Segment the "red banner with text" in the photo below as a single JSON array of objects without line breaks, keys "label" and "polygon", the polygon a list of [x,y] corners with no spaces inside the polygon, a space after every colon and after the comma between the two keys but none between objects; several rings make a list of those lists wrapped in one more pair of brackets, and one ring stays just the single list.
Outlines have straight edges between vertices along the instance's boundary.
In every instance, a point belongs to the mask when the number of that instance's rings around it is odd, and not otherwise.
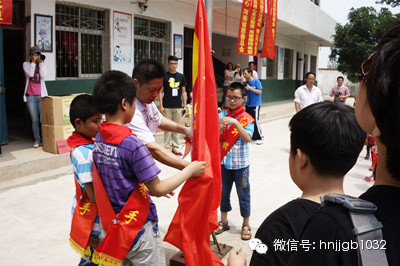
[{"label": "red banner with text", "polygon": [[276,34],[277,12],[277,0],[267,0],[267,14],[265,31],[262,51],[260,57],[266,57],[272,59],[274,59],[275,55],[275,42]]},{"label": "red banner with text", "polygon": [[12,4],[12,0],[0,0],[0,24],[12,25],[12,17],[13,11]]},{"label": "red banner with text", "polygon": [[240,23],[239,28],[237,52],[240,54],[256,56],[258,55],[258,46],[261,34],[261,32],[264,20],[265,8],[265,0],[243,0],[242,7]]}]

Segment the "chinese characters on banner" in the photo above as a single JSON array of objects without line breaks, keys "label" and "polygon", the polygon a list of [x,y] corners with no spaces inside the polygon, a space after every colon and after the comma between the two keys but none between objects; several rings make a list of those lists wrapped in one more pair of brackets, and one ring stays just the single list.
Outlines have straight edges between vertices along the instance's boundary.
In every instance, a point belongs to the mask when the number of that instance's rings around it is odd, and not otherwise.
[{"label": "chinese characters on banner", "polygon": [[0,0],[0,24],[12,25],[12,15],[13,11],[12,4],[12,0]]},{"label": "chinese characters on banner", "polygon": [[132,59],[132,16],[133,15],[121,12],[115,11],[113,13],[113,22],[114,20],[113,29],[113,63],[131,63]]},{"label": "chinese characters on banner", "polygon": [[265,6],[265,0],[243,0],[242,7],[241,17],[240,21],[238,39],[238,45],[237,52],[240,54],[258,56],[258,45],[264,20]]},{"label": "chinese characters on banner", "polygon": [[277,0],[267,0],[267,15],[265,31],[264,36],[263,46],[261,54],[261,57],[267,57],[271,59],[275,58],[275,43],[276,33],[277,11]]}]

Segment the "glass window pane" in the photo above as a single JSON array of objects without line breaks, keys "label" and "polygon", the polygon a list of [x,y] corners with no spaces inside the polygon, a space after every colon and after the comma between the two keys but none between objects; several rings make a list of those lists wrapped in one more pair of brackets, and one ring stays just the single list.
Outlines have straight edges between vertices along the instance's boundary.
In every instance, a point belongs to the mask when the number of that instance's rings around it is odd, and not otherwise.
[{"label": "glass window pane", "polygon": [[100,35],[81,34],[81,74],[98,74],[102,73],[102,36]]},{"label": "glass window pane", "polygon": [[78,34],[73,32],[61,31],[56,31],[56,69],[57,77],[78,77]]}]

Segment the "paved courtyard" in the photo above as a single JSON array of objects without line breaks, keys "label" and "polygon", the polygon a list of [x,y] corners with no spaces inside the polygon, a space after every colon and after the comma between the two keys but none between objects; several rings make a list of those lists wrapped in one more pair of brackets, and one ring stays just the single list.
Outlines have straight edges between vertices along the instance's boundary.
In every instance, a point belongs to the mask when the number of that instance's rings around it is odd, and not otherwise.
[{"label": "paved courtyard", "polygon": [[[71,216],[70,212],[74,189],[73,177],[72,172],[66,175],[59,176],[49,180],[5,190],[0,190],[0,218],[1,237],[0,248],[1,265],[77,265],[79,257],[68,244]],[[288,124],[290,117],[261,124],[265,140],[263,145],[250,144],[250,177],[252,210],[251,215],[251,221],[253,236],[261,223],[272,211],[289,201],[301,195],[300,190],[293,184],[289,175],[288,163],[289,149],[289,133]],[[247,243],[240,239],[241,220],[236,192],[232,190],[233,211],[229,213],[228,219],[232,229],[218,236],[219,243],[225,243],[241,249],[247,254],[248,262],[251,256],[251,251]],[[356,165],[345,178],[345,190],[347,194],[358,196],[372,185],[363,180],[364,176],[370,173],[368,169],[370,162],[363,159],[365,152],[364,148]],[[164,198],[155,198],[160,221],[159,223],[162,236],[165,235],[177,207],[177,195],[170,199]],[[162,171],[160,178],[164,178],[176,173],[174,169],[158,164]],[[178,250],[171,245],[164,243],[166,253],[168,261]],[[226,263],[226,259],[222,260]]]}]

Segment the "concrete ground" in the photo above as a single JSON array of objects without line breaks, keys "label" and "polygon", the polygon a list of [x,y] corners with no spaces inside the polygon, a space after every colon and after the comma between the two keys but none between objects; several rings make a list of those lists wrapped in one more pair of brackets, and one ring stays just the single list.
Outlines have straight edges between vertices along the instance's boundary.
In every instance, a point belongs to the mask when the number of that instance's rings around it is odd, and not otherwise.
[{"label": "concrete ground", "polygon": [[[70,165],[56,168],[45,172],[18,178],[14,175],[7,178],[4,173],[10,173],[10,167],[21,168],[25,165],[33,164],[32,157],[37,158],[36,164],[40,164],[43,155],[49,161],[54,160],[53,155],[46,157],[36,149],[28,149],[18,156],[31,158],[18,167],[5,163],[0,156],[1,177],[0,182],[0,231],[1,238],[0,245],[1,265],[58,265],[62,266],[77,265],[80,256],[69,246],[68,242],[71,218],[71,206],[74,193],[74,184],[72,172]],[[253,236],[261,223],[272,211],[289,201],[301,195],[300,191],[293,183],[289,175],[288,163],[289,149],[289,136],[288,123],[292,113],[277,115],[270,121],[262,124],[262,129],[265,139],[264,145],[250,144],[250,176],[252,213],[251,221]],[[242,220],[240,216],[238,200],[234,189],[231,195],[233,208],[228,218],[231,229],[217,237],[220,242],[242,249],[246,253],[248,262],[252,253],[247,243],[239,238]],[[370,162],[363,159],[365,150],[363,150],[356,165],[346,176],[344,188],[347,194],[358,196],[369,188],[372,184],[363,180],[364,175],[371,174],[368,170]],[[177,207],[177,194],[172,198],[154,198],[157,207],[161,234],[165,235]],[[268,114],[276,110],[294,108],[292,102],[279,105],[271,105],[269,109],[265,109],[263,121],[267,121]],[[160,179],[165,178],[174,174],[176,170],[157,163],[161,170]],[[170,244],[163,242],[168,264],[170,259],[178,250]],[[226,264],[226,257],[222,260]],[[12,156],[17,157],[14,152]],[[13,183],[14,179],[19,181]]]}]

